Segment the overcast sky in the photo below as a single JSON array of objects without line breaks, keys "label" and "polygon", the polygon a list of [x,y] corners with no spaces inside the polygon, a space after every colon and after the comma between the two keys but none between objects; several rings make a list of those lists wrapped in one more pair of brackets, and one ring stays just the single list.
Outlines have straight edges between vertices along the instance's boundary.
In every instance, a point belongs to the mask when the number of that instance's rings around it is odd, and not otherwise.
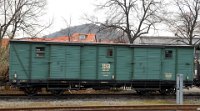
[{"label": "overcast sky", "polygon": [[68,21],[69,22],[71,16],[71,25],[73,26],[83,24],[87,22],[83,19],[85,13],[92,15],[94,14],[95,6],[95,4],[94,6],[96,0],[47,0],[47,13],[44,17],[44,21],[48,21],[53,20],[53,24],[50,29],[46,32],[44,33],[52,33],[52,31],[54,32],[67,27],[65,22],[64,19]]},{"label": "overcast sky", "polygon": [[[43,18],[45,23],[46,22],[53,20],[53,24],[49,29],[44,32],[43,31],[44,35],[52,33],[60,30],[67,27],[67,25],[64,20],[64,19],[68,21],[69,22],[71,16],[71,26],[79,25],[82,24],[86,23],[86,20],[82,19],[84,18],[84,14],[90,15],[94,15],[100,17],[100,15],[103,19],[104,14],[103,12],[97,11],[95,9],[95,5],[98,0],[47,0],[47,10],[46,8],[47,13]],[[155,34],[149,34],[158,36],[159,35],[161,36],[166,35],[166,31],[161,30],[159,33]],[[169,34],[168,32],[167,34]]]}]

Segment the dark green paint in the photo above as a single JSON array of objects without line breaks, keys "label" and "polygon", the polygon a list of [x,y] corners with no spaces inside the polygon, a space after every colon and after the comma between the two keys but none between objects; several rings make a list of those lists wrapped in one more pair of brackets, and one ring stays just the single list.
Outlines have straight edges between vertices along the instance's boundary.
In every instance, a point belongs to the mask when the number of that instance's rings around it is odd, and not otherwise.
[{"label": "dark green paint", "polygon": [[[193,80],[193,53],[194,49],[190,46],[156,46],[135,45],[101,44],[87,44],[81,43],[79,44],[61,43],[35,42],[22,42],[12,41],[10,49],[10,71],[9,76],[10,80],[14,80],[14,74],[16,73],[18,79],[23,80],[45,80],[52,79],[50,80],[58,79],[89,80],[176,80],[176,74],[184,74],[184,80]],[[45,47],[45,57],[36,57],[35,47]],[[173,50],[173,57],[169,59],[165,58],[165,50]],[[108,48],[113,50],[113,56],[111,57],[107,55]]]}]

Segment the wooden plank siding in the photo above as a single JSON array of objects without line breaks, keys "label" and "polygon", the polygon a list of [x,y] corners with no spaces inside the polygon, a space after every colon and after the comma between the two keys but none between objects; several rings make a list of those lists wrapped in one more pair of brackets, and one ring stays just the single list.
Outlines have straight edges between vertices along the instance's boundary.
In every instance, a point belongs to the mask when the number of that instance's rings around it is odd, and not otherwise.
[{"label": "wooden plank siding", "polygon": [[[114,80],[121,81],[144,80],[175,80],[176,74],[184,74],[184,80],[193,80],[193,52],[194,50],[192,46],[146,46],[128,45],[106,44],[86,44],[82,43],[78,44],[64,43],[59,43],[33,42],[21,42],[13,41],[10,45],[10,77],[9,75],[10,80],[14,80],[14,74],[17,74],[17,78],[21,80],[83,80]],[[44,57],[36,57],[36,47],[44,47],[45,49],[44,53]],[[172,54],[170,58],[165,57],[166,50],[172,51]]]}]

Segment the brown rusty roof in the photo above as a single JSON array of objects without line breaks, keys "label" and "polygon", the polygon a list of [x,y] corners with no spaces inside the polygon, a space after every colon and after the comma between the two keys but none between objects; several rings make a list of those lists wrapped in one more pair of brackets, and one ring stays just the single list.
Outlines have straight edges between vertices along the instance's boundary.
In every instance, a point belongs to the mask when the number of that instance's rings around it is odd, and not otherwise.
[{"label": "brown rusty roof", "polygon": [[[34,41],[45,41],[60,42],[96,42],[96,38],[95,34],[88,34],[74,33],[73,35],[69,37],[67,36],[62,36],[51,38],[22,38],[19,40]],[[81,38],[81,36],[83,37],[85,38]]]}]

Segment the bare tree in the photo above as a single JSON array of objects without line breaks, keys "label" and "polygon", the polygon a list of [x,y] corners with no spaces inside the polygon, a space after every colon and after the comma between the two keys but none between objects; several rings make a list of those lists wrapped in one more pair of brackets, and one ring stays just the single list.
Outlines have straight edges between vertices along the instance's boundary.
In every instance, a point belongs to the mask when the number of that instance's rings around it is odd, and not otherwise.
[{"label": "bare tree", "polygon": [[176,36],[181,39],[179,41],[185,44],[194,45],[198,43],[199,41],[200,40],[194,41],[195,38],[199,37],[200,29],[200,21],[199,17],[200,13],[200,1],[198,0],[176,0],[173,2],[175,2],[174,4],[176,7],[175,11],[171,12],[168,12],[168,18],[165,19],[167,24],[169,25],[172,32],[174,32],[175,36]]},{"label": "bare tree", "polygon": [[[38,33],[35,29],[36,27],[40,27],[42,29],[39,31],[43,30],[44,26],[43,26],[38,23],[38,19],[43,13],[44,15],[43,11],[46,5],[46,1],[44,0],[0,0],[0,40],[6,36],[10,38],[11,40],[16,34],[16,32],[21,31],[32,36]],[[45,28],[47,27],[46,25]]]},{"label": "bare tree", "polygon": [[113,40],[114,43],[127,43],[127,41],[121,36],[122,37],[118,37]]},{"label": "bare tree", "polygon": [[[8,71],[8,52],[7,47],[3,46],[2,45],[2,39],[6,37],[13,39],[16,35],[18,32],[22,32],[31,36],[32,37],[36,36],[38,34],[42,31],[47,28],[51,25],[51,23],[47,25],[41,25],[39,24],[39,20],[38,18],[44,14],[44,11],[43,11],[46,5],[46,1],[44,0],[0,0],[0,59],[0,74],[6,74]],[[35,29],[38,28],[39,28],[39,30]]]},{"label": "bare tree", "polygon": [[103,9],[104,10],[108,9],[107,14],[106,12],[107,18],[105,22],[106,23],[94,22],[100,24],[106,28],[115,29],[115,30],[123,32],[122,36],[123,35],[127,37],[128,37],[129,42],[132,43],[134,42],[136,38],[140,37],[141,35],[148,34],[151,28],[154,28],[155,30],[155,24],[161,22],[161,20],[158,15],[159,11],[161,8],[161,2],[160,2],[157,0],[107,0],[106,2],[100,5],[98,5],[99,9]]},{"label": "bare tree", "polygon": [[61,33],[63,33],[63,35],[67,35],[68,37],[69,43],[71,41],[72,31],[71,32],[71,27],[72,21],[70,16],[69,20],[66,20],[63,16],[63,19],[67,27],[66,26],[66,30],[62,29],[64,30],[61,30]]}]

